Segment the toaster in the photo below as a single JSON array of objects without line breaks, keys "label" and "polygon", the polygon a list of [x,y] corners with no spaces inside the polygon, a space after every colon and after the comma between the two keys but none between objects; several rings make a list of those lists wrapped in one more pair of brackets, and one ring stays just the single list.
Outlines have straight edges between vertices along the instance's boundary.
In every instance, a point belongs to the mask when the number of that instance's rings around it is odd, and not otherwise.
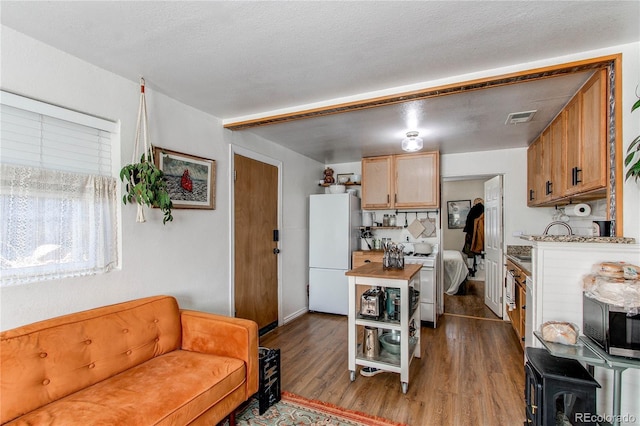
[{"label": "toaster", "polygon": [[384,316],[384,292],[379,288],[372,288],[367,290],[362,294],[361,299],[360,315],[366,317],[372,318],[379,319]]}]

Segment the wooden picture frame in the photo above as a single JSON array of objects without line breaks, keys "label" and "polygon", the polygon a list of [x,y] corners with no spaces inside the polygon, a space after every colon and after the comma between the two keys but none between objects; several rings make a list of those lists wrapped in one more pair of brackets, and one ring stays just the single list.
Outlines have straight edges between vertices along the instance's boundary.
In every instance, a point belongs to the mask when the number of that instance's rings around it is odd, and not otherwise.
[{"label": "wooden picture frame", "polygon": [[167,182],[167,189],[174,209],[215,209],[216,162],[214,160],[178,152],[159,147],[154,147],[154,163],[162,171]]},{"label": "wooden picture frame", "polygon": [[471,200],[454,200],[452,201],[447,201],[447,206],[448,228],[451,229],[463,229],[465,226],[467,217],[469,212],[471,208]]}]

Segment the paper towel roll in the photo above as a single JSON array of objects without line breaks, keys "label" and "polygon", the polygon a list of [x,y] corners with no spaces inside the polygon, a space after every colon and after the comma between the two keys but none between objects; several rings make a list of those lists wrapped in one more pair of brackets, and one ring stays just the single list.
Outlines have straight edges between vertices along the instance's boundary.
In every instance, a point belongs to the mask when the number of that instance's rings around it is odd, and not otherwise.
[{"label": "paper towel roll", "polygon": [[589,216],[591,212],[591,207],[587,204],[582,203],[578,204],[574,204],[565,206],[565,215],[572,217],[584,217]]}]

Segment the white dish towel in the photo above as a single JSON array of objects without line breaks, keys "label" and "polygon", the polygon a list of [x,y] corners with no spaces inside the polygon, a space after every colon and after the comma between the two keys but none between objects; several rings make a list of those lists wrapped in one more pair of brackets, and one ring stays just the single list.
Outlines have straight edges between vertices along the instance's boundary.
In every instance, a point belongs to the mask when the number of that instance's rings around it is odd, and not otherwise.
[{"label": "white dish towel", "polygon": [[509,270],[506,277],[506,294],[505,296],[508,309],[510,312],[516,308],[514,295],[515,291],[515,279],[513,273]]},{"label": "white dish towel", "polygon": [[421,223],[421,221],[416,218],[409,226],[407,229],[412,236],[417,239],[425,230],[425,226]]}]

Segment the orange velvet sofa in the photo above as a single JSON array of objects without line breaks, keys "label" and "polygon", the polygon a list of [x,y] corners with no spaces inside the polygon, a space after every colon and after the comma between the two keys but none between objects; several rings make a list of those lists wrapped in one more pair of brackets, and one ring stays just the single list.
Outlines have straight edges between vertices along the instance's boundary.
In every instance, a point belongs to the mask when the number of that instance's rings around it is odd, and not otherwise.
[{"label": "orange velvet sofa", "polygon": [[258,330],[256,322],[196,311],[179,309],[176,299],[169,296],[155,296],[103,307],[50,319],[2,332],[0,351],[0,423],[14,425],[173,425],[200,424],[215,425],[258,391]]}]

